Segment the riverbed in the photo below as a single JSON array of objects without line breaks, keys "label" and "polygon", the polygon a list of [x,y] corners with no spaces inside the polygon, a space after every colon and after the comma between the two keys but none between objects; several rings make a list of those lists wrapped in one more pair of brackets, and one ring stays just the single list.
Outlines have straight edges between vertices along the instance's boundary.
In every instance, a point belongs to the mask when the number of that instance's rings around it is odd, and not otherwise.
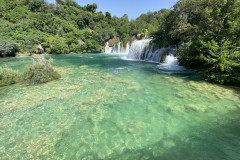
[{"label": "riverbed", "polygon": [[[155,160],[163,159],[172,160],[219,160],[223,159],[236,160],[240,158],[240,89],[208,83],[196,73],[187,70],[181,71],[164,70],[156,64],[134,61],[127,61],[116,55],[106,54],[78,54],[74,55],[62,55],[48,56],[53,58],[56,68],[63,77],[59,80],[35,86],[28,86],[21,84],[17,84],[0,88],[0,159],[87,159],[91,160],[104,159],[135,160]],[[31,58],[25,57],[23,58],[16,58],[0,59],[0,66],[6,65],[22,73],[31,62]]]}]

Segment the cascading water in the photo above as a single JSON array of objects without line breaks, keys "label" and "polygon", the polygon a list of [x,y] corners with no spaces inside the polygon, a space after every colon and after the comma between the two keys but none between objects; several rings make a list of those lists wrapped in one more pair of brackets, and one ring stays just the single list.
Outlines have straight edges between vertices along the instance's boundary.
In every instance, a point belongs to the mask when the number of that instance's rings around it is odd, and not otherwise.
[{"label": "cascading water", "polygon": [[125,45],[127,46],[121,46],[121,50],[120,51],[121,55],[127,55],[129,53],[130,45],[129,46],[130,42],[129,42]]},{"label": "cascading water", "polygon": [[143,54],[144,56],[147,51],[148,53],[149,47],[150,39],[147,39],[143,40],[138,40],[134,41],[129,50],[129,54],[128,52],[127,58],[131,60],[145,60],[142,58]]},{"label": "cascading water", "polygon": [[121,42],[119,42],[118,47],[118,53],[121,53]]},{"label": "cascading water", "polygon": [[118,53],[118,46],[116,44],[113,46],[113,50],[112,53]]},{"label": "cascading water", "polygon": [[138,40],[134,41],[130,48],[127,58],[133,60],[141,60],[153,62],[160,62],[161,59],[164,52],[166,52],[171,48],[157,48],[150,44],[151,39],[146,39],[142,40]]},{"label": "cascading water", "polygon": [[113,47],[112,53],[122,53],[123,50],[124,52],[124,49],[121,49],[121,42],[119,42],[118,45],[116,43]]},{"label": "cascading water", "polygon": [[112,47],[109,47],[109,44],[108,41],[105,47],[105,53],[111,53],[112,51]]},{"label": "cascading water", "polygon": [[124,52],[129,53],[130,47],[130,42],[128,42],[126,46],[126,51]]},{"label": "cascading water", "polygon": [[172,55],[174,54],[170,53],[173,51],[173,48],[169,47],[170,48],[158,48],[150,43],[151,41],[151,39],[145,39],[143,40],[138,40],[134,41],[130,48],[129,52],[127,56],[127,59],[132,60],[138,60],[142,61],[155,62],[159,63],[163,61],[164,63],[158,66],[160,69],[171,70],[185,70],[185,68],[180,66],[179,65],[177,58]]},{"label": "cascading water", "polygon": [[105,48],[105,53],[117,53],[128,54],[130,49],[130,43],[129,41],[126,45],[126,48],[123,47],[125,46],[121,46],[121,42],[118,43],[118,46],[116,43],[113,47],[109,47],[109,43],[107,41]]},{"label": "cascading water", "polygon": [[185,70],[187,69],[181,66],[180,67],[177,59],[176,56],[175,58],[173,54],[169,54],[166,58],[163,64],[158,65],[159,70],[160,69],[169,70],[179,71],[181,70]]}]

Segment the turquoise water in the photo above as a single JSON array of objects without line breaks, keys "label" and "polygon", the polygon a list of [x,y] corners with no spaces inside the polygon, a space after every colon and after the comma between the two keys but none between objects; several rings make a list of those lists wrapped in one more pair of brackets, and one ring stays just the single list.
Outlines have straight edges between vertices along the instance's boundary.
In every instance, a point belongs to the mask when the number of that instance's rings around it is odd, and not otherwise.
[{"label": "turquoise water", "polygon": [[[56,67],[62,75],[62,79],[37,86],[27,86],[20,84],[0,88],[0,159],[78,159],[95,160],[100,159],[135,160],[177,160],[219,160],[223,159],[230,160],[237,160],[240,156],[240,90],[228,87],[211,84],[202,80],[200,76],[190,72],[182,73],[159,70],[156,65],[142,62],[134,62],[122,60],[118,56],[102,54],[90,55],[65,55],[53,56]],[[30,58],[10,58],[8,59],[0,59],[0,65],[7,65],[22,73],[27,65],[31,63]]]}]

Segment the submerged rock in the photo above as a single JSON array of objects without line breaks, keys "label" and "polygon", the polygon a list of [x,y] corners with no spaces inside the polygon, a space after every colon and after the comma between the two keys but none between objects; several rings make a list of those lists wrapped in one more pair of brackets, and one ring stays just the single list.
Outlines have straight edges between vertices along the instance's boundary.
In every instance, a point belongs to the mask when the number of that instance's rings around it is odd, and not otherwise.
[{"label": "submerged rock", "polygon": [[184,105],[184,107],[187,111],[188,110],[196,112],[204,112],[205,111],[205,107],[202,106],[200,107],[194,104],[186,104],[188,105]]}]

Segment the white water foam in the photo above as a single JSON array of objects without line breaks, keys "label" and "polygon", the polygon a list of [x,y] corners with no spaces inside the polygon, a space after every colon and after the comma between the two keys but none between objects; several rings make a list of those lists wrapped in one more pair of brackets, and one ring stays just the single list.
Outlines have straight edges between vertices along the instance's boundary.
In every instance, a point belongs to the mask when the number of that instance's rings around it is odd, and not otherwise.
[{"label": "white water foam", "polygon": [[159,65],[158,66],[159,69],[167,70],[178,71],[182,71],[186,70],[186,68],[182,66],[179,66],[179,64],[177,58],[175,57],[171,54],[167,56],[164,62],[165,63],[163,63]]}]

